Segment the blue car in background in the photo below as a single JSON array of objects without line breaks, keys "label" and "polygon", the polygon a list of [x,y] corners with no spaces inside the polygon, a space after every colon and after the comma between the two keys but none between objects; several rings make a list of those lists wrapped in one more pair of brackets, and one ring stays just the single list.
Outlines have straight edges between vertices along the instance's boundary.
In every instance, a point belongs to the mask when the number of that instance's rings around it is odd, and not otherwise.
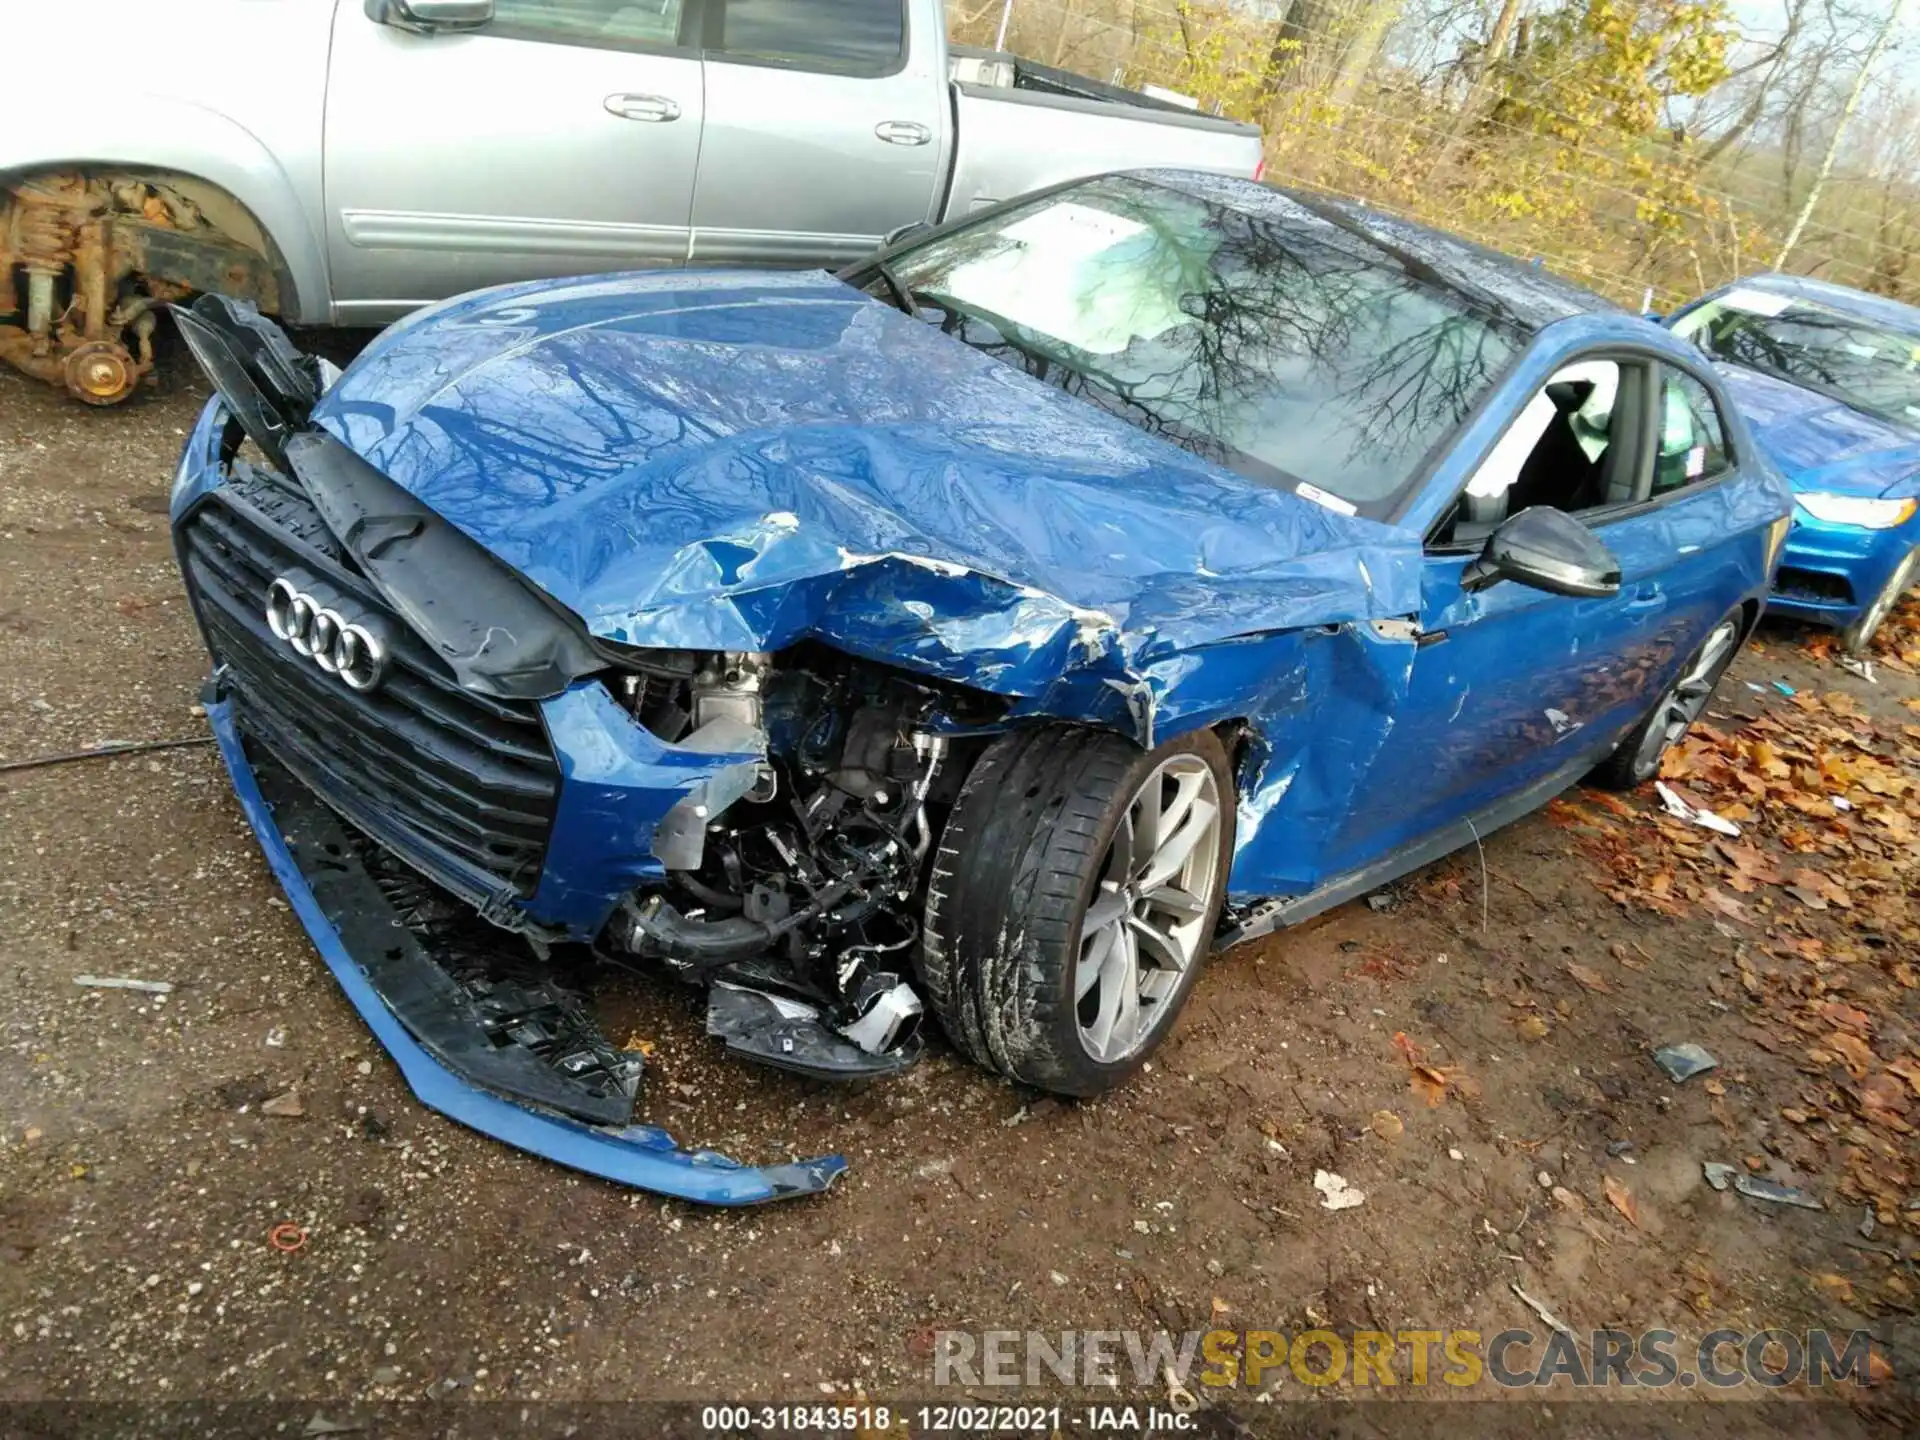
[{"label": "blue car in background", "polygon": [[1795,488],[1796,510],[1770,610],[1838,628],[1846,651],[1863,654],[1888,613],[1920,575],[1920,309],[1852,289],[1801,277],[1768,273],[1716,291],[1668,318],[1670,328],[1719,362],[1720,376],[1768,456]]},{"label": "blue car in background", "polygon": [[1088,1096],[1120,1084],[1164,1041],[1210,952],[1322,911],[1479,838],[1584,777],[1620,788],[1646,780],[1700,711],[1762,610],[1792,503],[1699,349],[1535,268],[1351,204],[1198,174],[1149,172],[1072,183],[907,236],[840,274],[702,270],[517,284],[437,304],[387,331],[340,375],[239,303],[204,297],[178,319],[218,389],[185,447],[171,506],[180,564],[214,664],[206,706],[244,808],[314,942],[429,1105],[569,1165],[695,1199],[736,1204],[822,1189],[840,1160],[746,1167],[631,1124],[640,1057],[607,1045],[584,999],[598,965],[630,966],[704,987],[708,1030],[740,1056],[827,1079],[887,1075],[918,1057],[923,1011],[980,1065],[1051,1092]]}]

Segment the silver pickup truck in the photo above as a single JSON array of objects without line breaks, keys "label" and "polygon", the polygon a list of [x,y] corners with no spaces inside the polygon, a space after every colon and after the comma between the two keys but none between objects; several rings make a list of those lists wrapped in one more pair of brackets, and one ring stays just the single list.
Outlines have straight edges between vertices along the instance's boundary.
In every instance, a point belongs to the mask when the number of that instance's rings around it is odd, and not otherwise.
[{"label": "silver pickup truck", "polygon": [[[95,0],[85,22],[119,53],[180,58],[126,67],[112,91],[81,101],[57,64],[15,65],[0,92],[0,358],[98,405],[125,399],[150,364],[156,304],[197,290],[235,294],[293,322],[380,325],[427,301],[496,282],[569,273],[681,264],[823,265],[854,259],[899,227],[946,219],[1043,185],[1123,167],[1171,165],[1253,176],[1262,164],[1258,129],[997,53],[948,49],[941,0],[170,0]],[[51,58],[70,44],[72,12],[28,5],[6,19],[10,53]]]}]

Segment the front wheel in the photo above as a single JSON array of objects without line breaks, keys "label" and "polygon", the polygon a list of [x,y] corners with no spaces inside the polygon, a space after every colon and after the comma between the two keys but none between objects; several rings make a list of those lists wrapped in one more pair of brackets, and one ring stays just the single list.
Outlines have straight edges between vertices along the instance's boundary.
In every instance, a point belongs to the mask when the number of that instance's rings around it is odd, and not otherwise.
[{"label": "front wheel", "polygon": [[1855,622],[1840,632],[1840,644],[1847,654],[1858,656],[1867,654],[1873,636],[1908,588],[1920,575],[1920,545],[1907,554],[1884,587]]},{"label": "front wheel", "polygon": [[1166,1037],[1209,951],[1222,906],[1233,842],[1233,791],[1225,750],[1212,732],[1195,732],[1148,753],[1114,735],[1059,725],[1009,733],[990,746],[970,773],[944,830],[929,884],[920,973],[931,1008],[956,1047],[982,1066],[1042,1089],[1080,1097],[1109,1090],[1129,1076]]},{"label": "front wheel", "polygon": [[1703,711],[1719,681],[1737,654],[1745,625],[1744,612],[1736,608],[1714,627],[1643,721],[1589,777],[1590,782],[1609,789],[1629,790],[1656,776],[1666,751],[1680,740]]}]

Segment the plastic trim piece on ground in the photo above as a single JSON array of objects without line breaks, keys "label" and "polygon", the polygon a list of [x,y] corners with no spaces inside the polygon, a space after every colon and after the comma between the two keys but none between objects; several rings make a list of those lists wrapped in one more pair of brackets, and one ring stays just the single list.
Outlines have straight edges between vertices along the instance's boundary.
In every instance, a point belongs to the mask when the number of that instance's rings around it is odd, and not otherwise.
[{"label": "plastic trim piece on ground", "polygon": [[630,1126],[617,1131],[597,1129],[554,1115],[541,1113],[473,1087],[426,1052],[380,999],[320,907],[261,792],[234,721],[230,703],[216,699],[207,705],[208,718],[238,799],[291,906],[346,995],[397,1064],[417,1098],[429,1108],[514,1147],[615,1182],[703,1204],[741,1206],[823,1192],[847,1166],[840,1155],[765,1167],[750,1167],[713,1152],[681,1150],[667,1132],[652,1126]]}]

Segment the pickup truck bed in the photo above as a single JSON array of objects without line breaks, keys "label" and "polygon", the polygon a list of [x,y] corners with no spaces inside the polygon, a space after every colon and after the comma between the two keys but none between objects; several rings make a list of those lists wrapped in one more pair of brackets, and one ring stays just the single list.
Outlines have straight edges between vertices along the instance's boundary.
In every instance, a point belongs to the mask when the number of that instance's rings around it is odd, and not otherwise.
[{"label": "pickup truck bed", "polygon": [[[1129,167],[1172,165],[1257,177],[1261,166],[1261,136],[1257,126],[1192,111],[1171,102],[1001,52],[956,45],[950,49],[957,142],[942,220],[950,220],[1021,193],[1114,166],[1115,145],[1122,147]],[[1034,144],[1036,132],[1048,136],[1046,145]]]}]

